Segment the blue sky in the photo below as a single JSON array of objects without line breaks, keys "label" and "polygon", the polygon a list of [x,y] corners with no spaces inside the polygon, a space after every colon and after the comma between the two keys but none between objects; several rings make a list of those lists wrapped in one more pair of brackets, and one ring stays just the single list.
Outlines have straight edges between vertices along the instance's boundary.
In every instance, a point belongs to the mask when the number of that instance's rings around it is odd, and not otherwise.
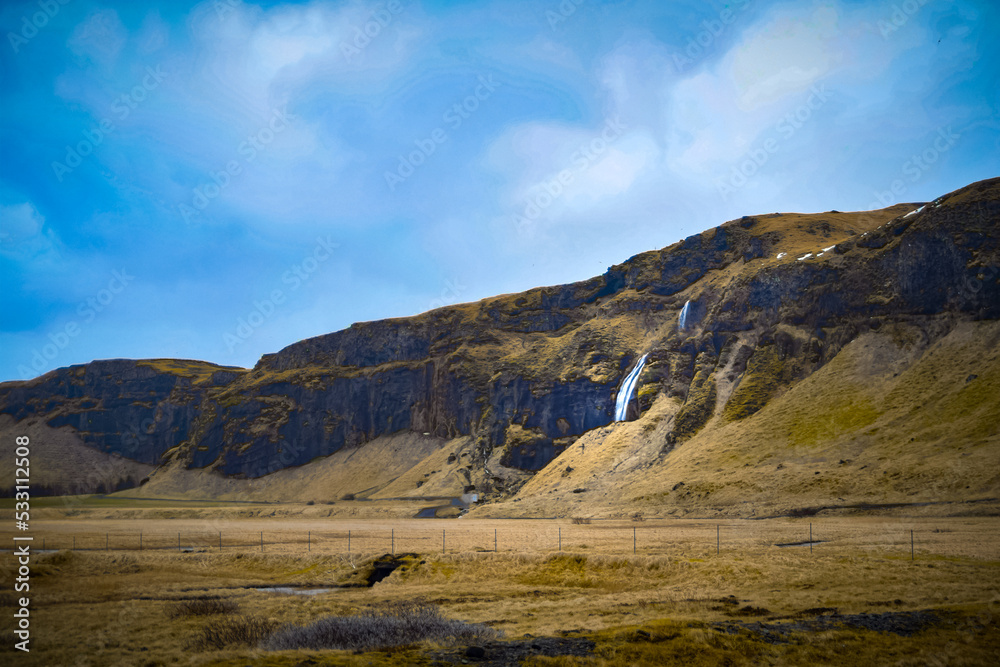
[{"label": "blue sky", "polygon": [[1000,175],[1000,11],[992,0],[876,2],[677,2],[651,1],[344,2],[258,3],[223,0],[139,3],[37,0],[0,3],[0,273],[0,380],[25,379],[58,367],[103,358],[179,357],[251,367],[263,353],[361,321],[415,314],[442,305],[591,277],[641,251],[658,248],[740,215],[785,211],[863,210],[902,201],[924,201],[979,179]]}]

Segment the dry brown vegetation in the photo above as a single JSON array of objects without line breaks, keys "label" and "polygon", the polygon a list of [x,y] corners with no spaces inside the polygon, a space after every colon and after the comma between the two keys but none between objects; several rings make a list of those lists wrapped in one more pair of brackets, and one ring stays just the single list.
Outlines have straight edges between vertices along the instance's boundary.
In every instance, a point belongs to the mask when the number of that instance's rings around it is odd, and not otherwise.
[{"label": "dry brown vegetation", "polygon": [[[444,618],[482,624],[503,632],[509,645],[558,636],[594,641],[590,658],[530,656],[525,665],[783,664],[927,664],[940,656],[942,663],[991,664],[1000,656],[1000,532],[997,518],[840,517],[811,519],[814,548],[773,546],[808,539],[810,519],[720,522],[689,520],[604,521],[478,520],[321,520],[302,514],[313,507],[289,507],[283,520],[227,518],[233,507],[205,508],[218,519],[112,518],[128,509],[98,509],[110,518],[40,519],[35,535],[51,541],[106,532],[130,533],[140,528],[149,536],[176,537],[176,532],[252,534],[262,529],[274,539],[262,552],[252,547],[219,549],[206,546],[182,554],[167,547],[141,551],[62,551],[34,556],[32,582],[32,651],[17,664],[170,665],[296,665],[312,658],[316,664],[448,664],[461,658],[463,646],[428,643],[360,654],[338,651],[267,651],[238,644],[215,649],[205,639],[233,630],[238,636],[250,618],[263,636],[280,625],[306,626],[324,617],[356,615],[373,604],[420,600],[439,609]],[[773,644],[747,623],[788,624],[831,615],[833,609],[842,615],[933,611],[939,619],[910,637],[846,626],[792,630],[786,643]],[[389,532],[396,536],[396,550],[417,554],[373,588],[335,588],[360,582],[376,556],[390,551]],[[178,605],[208,605],[210,599],[240,615],[177,614]],[[333,589],[313,595],[294,595],[254,590],[267,585]],[[352,530],[354,553],[347,555],[339,538]],[[303,532],[331,536],[306,548]],[[910,561],[909,530],[915,534],[915,561]],[[441,530],[447,530],[448,553],[441,554]],[[491,552],[495,529],[500,552]]]}]

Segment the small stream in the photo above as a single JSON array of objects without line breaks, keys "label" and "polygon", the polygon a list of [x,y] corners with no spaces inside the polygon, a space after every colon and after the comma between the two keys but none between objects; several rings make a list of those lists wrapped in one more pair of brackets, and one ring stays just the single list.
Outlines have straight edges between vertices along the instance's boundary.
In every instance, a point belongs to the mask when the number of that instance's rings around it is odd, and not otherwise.
[{"label": "small stream", "polygon": [[327,587],[321,588],[304,588],[288,586],[271,586],[269,587],[251,587],[251,590],[268,593],[273,593],[299,595],[312,596],[330,592],[337,589]]},{"label": "small stream", "polygon": [[430,507],[420,510],[416,516],[416,518],[436,518],[438,511],[451,508],[452,507],[458,507],[462,509],[467,509],[468,505],[462,502],[461,498],[453,498],[449,504]]}]

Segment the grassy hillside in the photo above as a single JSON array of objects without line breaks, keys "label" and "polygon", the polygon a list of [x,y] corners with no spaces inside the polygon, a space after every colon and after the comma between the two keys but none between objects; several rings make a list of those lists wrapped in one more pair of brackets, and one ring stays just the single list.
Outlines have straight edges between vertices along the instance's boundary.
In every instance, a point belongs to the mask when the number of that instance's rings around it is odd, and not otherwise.
[{"label": "grassy hillside", "polygon": [[[426,459],[436,460],[435,453],[453,451],[459,444],[415,433],[402,433],[376,439],[359,447],[345,449],[302,466],[287,467],[253,480],[230,478],[209,470],[189,470],[178,464],[169,464],[158,469],[142,487],[122,492],[118,495],[145,498],[170,498],[318,502],[338,501],[349,494],[358,498],[393,497],[378,493],[391,485],[402,475],[408,474],[412,477]],[[449,487],[440,483],[441,489],[458,489],[457,495],[461,495],[462,487],[457,483]],[[398,484],[394,486],[400,496],[407,495]]]},{"label": "grassy hillside", "polygon": [[[821,369],[785,390],[753,415],[735,421],[727,410],[720,410],[700,433],[674,448],[663,439],[678,405],[664,396],[638,421],[613,425],[588,434],[527,483],[513,501],[476,510],[480,515],[545,515],[602,516],[636,512],[652,515],[713,515],[767,516],[810,508],[891,503],[959,503],[988,499],[981,511],[995,511],[1000,504],[1000,419],[1000,322],[964,323],[930,346],[918,336],[919,330],[900,326],[859,336]],[[975,506],[958,507],[944,504],[922,508],[923,513],[976,512]],[[754,372],[774,373],[773,368],[749,365],[744,382],[750,383]],[[772,392],[759,378],[754,386]]]}]

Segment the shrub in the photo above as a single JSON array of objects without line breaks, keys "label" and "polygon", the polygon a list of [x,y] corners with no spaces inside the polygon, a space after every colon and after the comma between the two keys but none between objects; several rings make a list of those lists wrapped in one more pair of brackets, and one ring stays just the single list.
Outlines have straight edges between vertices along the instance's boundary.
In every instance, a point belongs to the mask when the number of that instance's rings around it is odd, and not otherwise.
[{"label": "shrub", "polygon": [[238,606],[234,601],[217,599],[198,599],[183,602],[170,610],[168,614],[170,618],[177,618],[189,616],[200,616],[220,614],[232,614],[238,612]]},{"label": "shrub", "polygon": [[194,643],[194,648],[201,650],[217,650],[232,646],[244,646],[255,647],[270,636],[281,625],[276,621],[258,616],[246,616],[228,617],[211,621],[202,628],[201,635]]},{"label": "shrub", "polygon": [[409,645],[427,640],[436,642],[489,640],[499,638],[502,633],[488,626],[444,618],[436,606],[420,602],[397,602],[378,607],[370,607],[355,616],[325,617],[305,626],[286,626],[272,635],[263,643],[262,648],[273,650],[293,650],[297,649],[316,650],[372,650]]},{"label": "shrub", "polygon": [[341,500],[346,501],[351,501],[355,500],[355,494],[353,493],[347,493],[342,496]]},{"label": "shrub", "polygon": [[574,517],[570,520],[572,524],[578,524],[588,525],[592,522],[590,518],[578,517]]}]

